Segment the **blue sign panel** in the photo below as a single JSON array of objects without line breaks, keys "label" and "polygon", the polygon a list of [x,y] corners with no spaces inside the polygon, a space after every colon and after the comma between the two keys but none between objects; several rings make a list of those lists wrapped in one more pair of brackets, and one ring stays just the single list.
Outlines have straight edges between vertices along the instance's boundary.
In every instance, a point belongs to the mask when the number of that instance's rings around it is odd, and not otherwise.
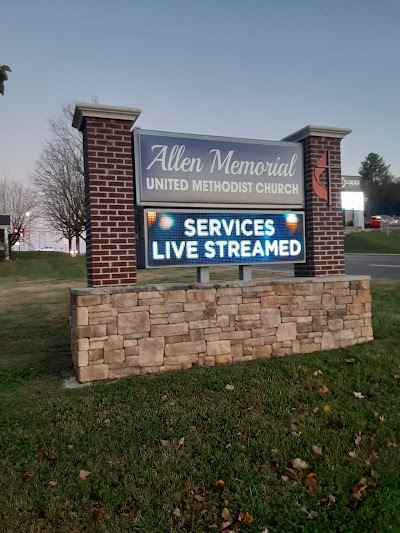
[{"label": "blue sign panel", "polygon": [[304,207],[303,168],[302,145],[299,143],[252,140],[169,133],[136,129],[134,133],[136,186],[136,205],[150,206],[217,207],[300,208]]},{"label": "blue sign panel", "polygon": [[280,212],[210,211],[191,211],[148,209],[144,210],[145,254],[146,267],[223,265],[234,264],[297,263],[305,262],[304,235],[304,214],[299,212]]}]

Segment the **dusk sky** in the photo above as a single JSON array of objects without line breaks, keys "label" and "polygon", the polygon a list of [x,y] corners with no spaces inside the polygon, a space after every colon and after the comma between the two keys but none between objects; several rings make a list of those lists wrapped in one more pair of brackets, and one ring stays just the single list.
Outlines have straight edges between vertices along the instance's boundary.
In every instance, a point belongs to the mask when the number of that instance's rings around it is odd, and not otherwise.
[{"label": "dusk sky", "polygon": [[395,175],[400,176],[399,136],[400,114],[399,100],[400,4],[398,0],[279,1],[257,0],[141,0],[71,0],[64,2],[53,0],[4,0],[1,7],[2,37],[1,63],[12,68],[0,105],[0,175],[27,181],[48,133],[48,120],[59,113],[62,105],[75,101],[97,101],[102,104],[137,107],[143,109],[137,125],[146,129],[274,140],[278,140],[308,124],[351,128],[354,132],[343,141],[343,174],[357,174],[361,160],[371,151],[380,153]]}]

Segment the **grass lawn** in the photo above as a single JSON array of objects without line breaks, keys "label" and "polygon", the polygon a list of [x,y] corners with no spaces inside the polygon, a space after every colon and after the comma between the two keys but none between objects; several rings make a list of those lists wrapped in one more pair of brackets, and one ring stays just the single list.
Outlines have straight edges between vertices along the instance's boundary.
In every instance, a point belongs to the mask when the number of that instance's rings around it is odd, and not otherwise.
[{"label": "grass lawn", "polygon": [[389,235],[377,229],[376,230],[353,232],[345,236],[345,253],[375,253],[396,254],[400,254],[400,230],[391,230]]},{"label": "grass lawn", "polygon": [[[0,265],[0,532],[119,532],[132,531],[149,533],[221,531],[250,532],[334,532],[400,531],[400,378],[400,329],[399,282],[373,283],[373,319],[375,342],[340,350],[204,369],[200,368],[159,376],[146,376],[70,390],[63,388],[62,381],[72,373],[69,345],[69,286],[83,285],[84,261],[59,254],[21,260]],[[159,272],[155,281],[153,271],[141,273],[143,283],[193,275],[189,268]],[[234,276],[228,269],[223,276]]]}]

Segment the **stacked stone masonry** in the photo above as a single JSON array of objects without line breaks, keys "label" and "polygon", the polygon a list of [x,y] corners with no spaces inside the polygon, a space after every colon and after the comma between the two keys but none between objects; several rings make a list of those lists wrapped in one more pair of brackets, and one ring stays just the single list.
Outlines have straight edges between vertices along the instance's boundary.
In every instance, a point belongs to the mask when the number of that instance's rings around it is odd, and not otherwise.
[{"label": "stacked stone masonry", "polygon": [[340,348],[372,340],[370,281],[368,277],[342,276],[316,277],[200,284],[71,289],[72,348],[74,365],[80,382],[85,382],[185,369],[195,366],[210,366]]}]

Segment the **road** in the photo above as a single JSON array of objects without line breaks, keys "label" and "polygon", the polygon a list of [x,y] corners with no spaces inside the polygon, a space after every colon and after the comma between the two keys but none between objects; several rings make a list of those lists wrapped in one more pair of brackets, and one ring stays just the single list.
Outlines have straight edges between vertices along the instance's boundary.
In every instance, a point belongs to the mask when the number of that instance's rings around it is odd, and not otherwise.
[{"label": "road", "polygon": [[[400,254],[345,254],[345,266],[346,274],[353,275],[369,275],[373,278],[400,280]],[[274,268],[269,267],[268,270],[293,272],[293,267],[290,265],[280,264],[273,267]]]}]

